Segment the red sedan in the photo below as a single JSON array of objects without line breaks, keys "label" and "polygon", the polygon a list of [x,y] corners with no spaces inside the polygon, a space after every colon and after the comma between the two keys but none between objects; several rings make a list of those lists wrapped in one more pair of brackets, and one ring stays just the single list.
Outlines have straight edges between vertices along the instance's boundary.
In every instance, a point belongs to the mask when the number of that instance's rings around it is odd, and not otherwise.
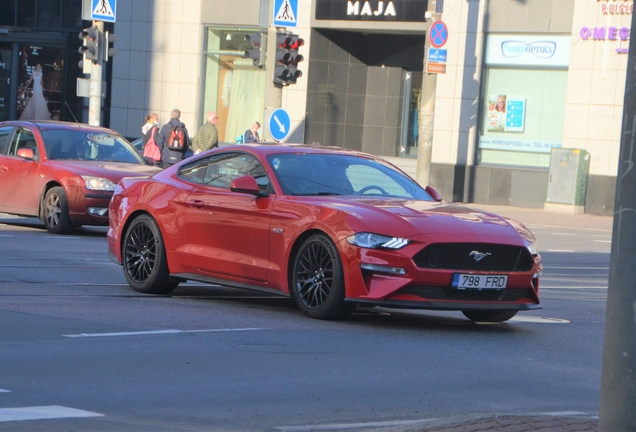
[{"label": "red sedan", "polygon": [[125,139],[112,130],[82,124],[48,121],[7,121],[0,124],[0,212],[40,218],[49,232],[57,234],[70,233],[76,225],[108,225],[108,206],[116,184],[125,176],[148,176],[161,170],[148,164]]},{"label": "red sedan", "polygon": [[471,320],[497,322],[510,319],[519,311],[539,308],[539,277],[542,269],[533,234],[518,222],[456,204],[443,203],[434,187],[423,188],[404,173],[380,158],[357,152],[312,146],[243,145],[218,148],[195,156],[146,179],[124,179],[118,184],[109,207],[110,223],[107,236],[111,260],[123,265],[125,277],[135,291],[164,295],[174,290],[180,281],[191,280],[262,290],[293,297],[299,308],[312,318],[331,319],[344,317],[356,305],[462,311]]}]

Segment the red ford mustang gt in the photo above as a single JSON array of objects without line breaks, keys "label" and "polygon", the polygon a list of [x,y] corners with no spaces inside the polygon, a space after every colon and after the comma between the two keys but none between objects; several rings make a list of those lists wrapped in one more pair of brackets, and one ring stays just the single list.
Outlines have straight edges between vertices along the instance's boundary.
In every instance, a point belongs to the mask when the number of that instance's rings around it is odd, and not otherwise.
[{"label": "red ford mustang gt", "polygon": [[160,171],[146,162],[125,139],[112,130],[83,124],[49,121],[7,121],[0,124],[0,212],[40,218],[49,232],[57,234],[70,233],[76,225],[108,225],[108,205],[116,185],[123,176],[147,176]]},{"label": "red ford mustang gt", "polygon": [[292,297],[302,311],[312,318],[331,319],[344,317],[356,305],[462,311],[470,320],[498,322],[512,318],[518,311],[540,308],[538,294],[542,268],[533,234],[520,223],[461,205],[444,203],[432,187],[423,188],[398,169],[380,158],[352,151],[312,146],[242,145],[214,149],[191,158],[147,179],[124,178],[117,186],[109,208],[108,246],[110,259],[123,265],[124,274],[131,288],[142,293],[166,294],[174,290],[180,281],[193,280],[268,291]]}]

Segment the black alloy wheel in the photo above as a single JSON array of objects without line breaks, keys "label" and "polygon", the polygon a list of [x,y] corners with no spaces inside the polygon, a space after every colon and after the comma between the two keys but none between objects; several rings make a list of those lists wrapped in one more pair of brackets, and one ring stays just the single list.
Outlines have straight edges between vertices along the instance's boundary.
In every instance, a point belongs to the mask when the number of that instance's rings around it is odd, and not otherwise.
[{"label": "black alloy wheel", "polygon": [[125,276],[130,286],[136,291],[149,294],[167,294],[175,290],[179,282],[170,278],[164,243],[159,228],[153,218],[148,215],[140,215],[129,226],[124,237],[123,248],[123,263]]},{"label": "black alloy wheel", "polygon": [[53,234],[66,234],[71,233],[73,229],[73,225],[70,217],[67,198],[64,189],[59,185],[48,190],[45,196],[42,212],[42,220],[47,230],[48,231]]},{"label": "black alloy wheel", "polygon": [[298,306],[305,314],[313,318],[322,319],[335,319],[344,318],[350,310],[345,301],[345,291],[342,265],[336,248],[332,241],[324,234],[315,234],[303,242],[294,259],[291,278],[290,291]]},{"label": "black alloy wheel", "polygon": [[498,322],[503,322],[508,320],[514,317],[517,313],[517,311],[498,311],[476,310],[466,310],[461,312],[469,319],[473,321],[480,322],[489,322],[493,323]]}]

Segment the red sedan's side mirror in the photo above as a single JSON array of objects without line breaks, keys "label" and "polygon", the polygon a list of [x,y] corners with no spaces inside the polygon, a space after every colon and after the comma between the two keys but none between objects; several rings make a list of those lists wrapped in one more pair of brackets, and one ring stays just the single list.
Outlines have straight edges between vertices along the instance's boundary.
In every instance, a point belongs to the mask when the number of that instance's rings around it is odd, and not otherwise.
[{"label": "red sedan's side mirror", "polygon": [[443,199],[440,193],[437,189],[430,185],[427,185],[425,189],[428,194],[436,201],[439,202],[443,201]]},{"label": "red sedan's side mirror", "polygon": [[234,192],[246,193],[258,196],[262,196],[259,186],[256,181],[252,176],[246,175],[234,179],[230,184],[230,190]]},{"label": "red sedan's side mirror", "polygon": [[33,160],[34,158],[34,153],[33,149],[27,148],[22,148],[17,150],[17,156],[25,159],[29,159]]}]

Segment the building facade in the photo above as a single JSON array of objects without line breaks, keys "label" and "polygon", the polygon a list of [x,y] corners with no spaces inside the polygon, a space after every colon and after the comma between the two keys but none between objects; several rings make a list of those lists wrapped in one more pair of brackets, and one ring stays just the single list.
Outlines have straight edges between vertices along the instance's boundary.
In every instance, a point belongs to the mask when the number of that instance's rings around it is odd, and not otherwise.
[{"label": "building facade", "polygon": [[[106,65],[107,92],[102,123],[131,138],[139,137],[146,113],[157,112],[165,124],[172,109],[179,108],[191,135],[195,134],[209,110],[218,112],[220,140],[231,143],[256,120],[264,126],[263,136],[267,137],[268,112],[282,106],[290,114],[292,129],[285,141],[340,146],[386,157],[414,177],[416,173],[425,71],[428,3],[419,0],[131,0],[118,2],[115,26],[117,55]],[[572,149],[575,155],[585,155],[589,170],[586,182],[575,185],[582,194],[586,213],[609,215],[613,212],[627,60],[633,8],[633,0],[436,0],[448,32],[447,42],[434,54],[444,73],[437,73],[432,155],[431,182],[447,200],[540,208],[553,199],[548,192],[554,178],[561,179],[557,187],[570,188],[569,179],[550,175],[554,160],[552,149]],[[63,58],[61,99],[50,93],[49,106],[52,118],[69,119],[63,107],[68,103],[73,113],[86,120],[86,101],[74,95],[74,78],[80,76],[77,32],[91,23],[78,21],[81,0],[0,0],[0,5],[12,6],[11,21],[4,14],[0,23],[0,52],[11,59],[12,84],[0,88],[6,106],[3,118],[19,118],[22,91],[16,83],[27,78],[34,63],[17,70],[23,46],[40,46],[59,52],[46,61],[45,74],[54,72],[57,58]],[[274,92],[271,61],[266,68],[256,68],[243,52],[254,47],[244,37],[271,30],[270,23],[285,14],[290,23],[285,29],[301,36],[306,43],[299,50],[305,59],[297,66],[303,73],[296,83]],[[33,17],[23,18],[26,2],[34,5]],[[7,76],[7,68],[0,68],[0,76]]]}]

